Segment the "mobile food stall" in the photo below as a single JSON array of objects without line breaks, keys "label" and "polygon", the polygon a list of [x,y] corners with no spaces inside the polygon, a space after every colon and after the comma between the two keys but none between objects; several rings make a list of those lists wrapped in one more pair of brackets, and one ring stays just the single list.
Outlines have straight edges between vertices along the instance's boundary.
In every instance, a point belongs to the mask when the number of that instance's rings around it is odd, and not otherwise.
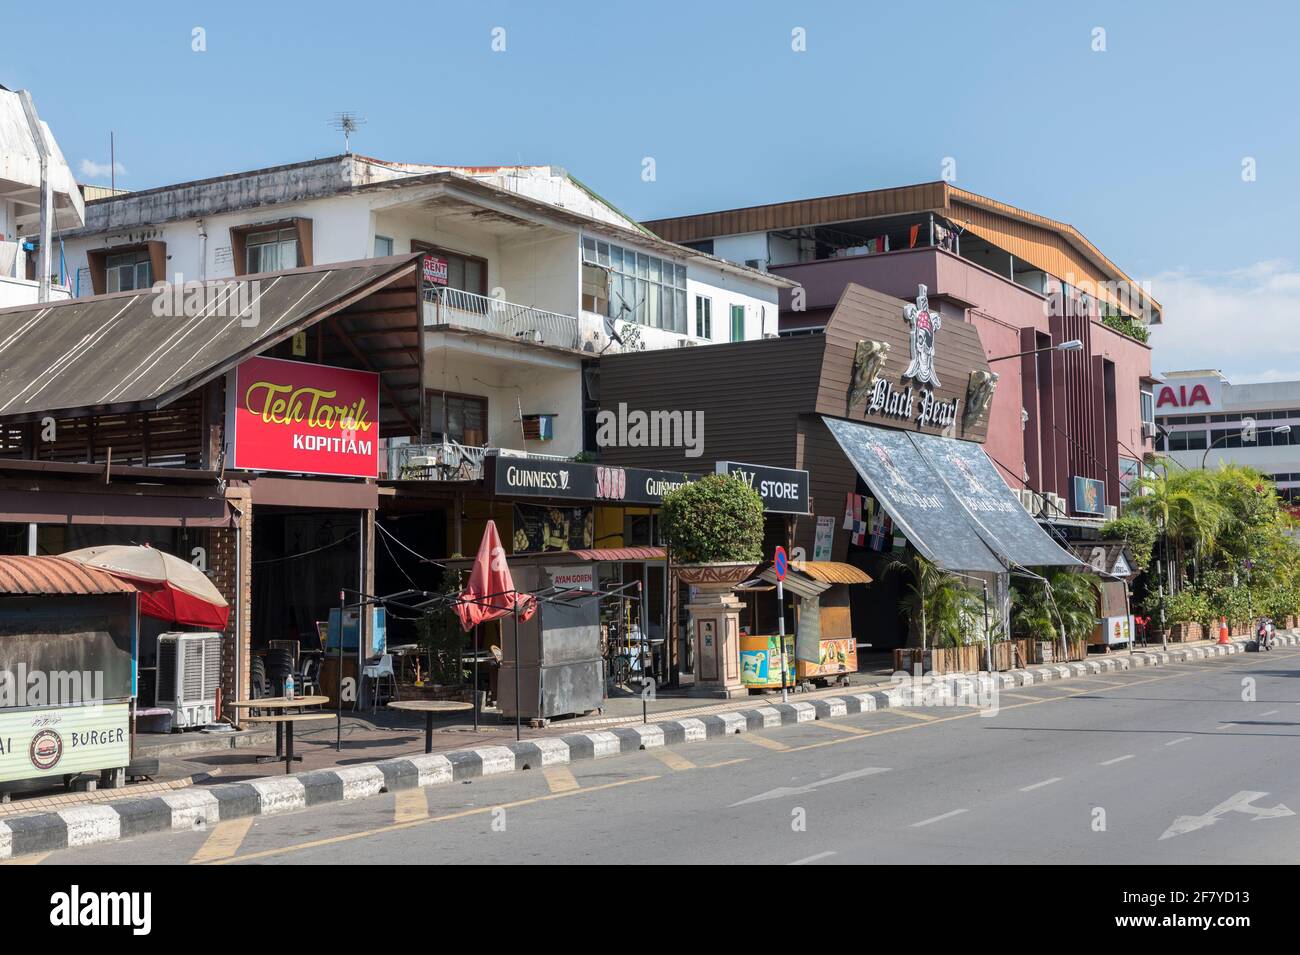
[{"label": "mobile food stall", "polygon": [[[800,651],[788,650],[796,659],[793,674],[794,682],[812,682],[824,685],[834,680],[844,684],[849,673],[858,671],[857,642],[853,632],[849,586],[870,584],[872,578],[859,568],[847,563],[827,561],[803,561],[791,565],[784,580],[784,589],[795,596],[794,621],[794,642]],[[771,567],[759,575],[763,580],[774,584],[777,576]],[[781,686],[778,663],[776,687]],[[772,637],[774,651],[779,652]]]},{"label": "mobile food stall", "polygon": [[107,785],[121,784],[131,757],[131,702],[135,689],[138,642],[138,592],[134,585],[103,571],[58,557],[0,555],[0,793],[19,781],[61,777],[66,782],[83,773],[99,772]]}]

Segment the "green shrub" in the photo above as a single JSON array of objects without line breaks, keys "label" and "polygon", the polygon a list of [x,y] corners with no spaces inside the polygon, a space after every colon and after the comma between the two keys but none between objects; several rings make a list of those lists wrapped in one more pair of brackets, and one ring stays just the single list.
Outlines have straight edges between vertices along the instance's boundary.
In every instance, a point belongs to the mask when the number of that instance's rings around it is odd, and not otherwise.
[{"label": "green shrub", "polygon": [[1150,563],[1157,534],[1156,526],[1146,516],[1135,513],[1129,513],[1104,524],[1100,530],[1102,539],[1118,539],[1124,541],[1133,564],[1133,569],[1138,572],[1145,571]]},{"label": "green shrub", "polygon": [[674,560],[686,563],[711,563],[761,560],[764,522],[763,502],[759,494],[740,479],[727,475],[713,474],[683,485],[664,495],[661,512],[662,529],[672,551]]}]

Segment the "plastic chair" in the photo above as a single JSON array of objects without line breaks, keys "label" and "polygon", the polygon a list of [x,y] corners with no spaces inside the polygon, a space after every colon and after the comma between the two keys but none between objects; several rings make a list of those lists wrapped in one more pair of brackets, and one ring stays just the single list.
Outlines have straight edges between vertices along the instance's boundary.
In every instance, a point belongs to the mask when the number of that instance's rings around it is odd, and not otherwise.
[{"label": "plastic chair", "polygon": [[302,661],[301,671],[296,679],[297,685],[303,695],[314,695],[318,691],[320,663],[315,657],[307,656]]},{"label": "plastic chair", "polygon": [[385,653],[374,663],[369,664],[362,669],[363,686],[366,680],[373,680],[372,713],[376,711],[382,682],[386,677],[389,682],[392,700],[398,699],[397,683],[393,663],[392,655]]}]

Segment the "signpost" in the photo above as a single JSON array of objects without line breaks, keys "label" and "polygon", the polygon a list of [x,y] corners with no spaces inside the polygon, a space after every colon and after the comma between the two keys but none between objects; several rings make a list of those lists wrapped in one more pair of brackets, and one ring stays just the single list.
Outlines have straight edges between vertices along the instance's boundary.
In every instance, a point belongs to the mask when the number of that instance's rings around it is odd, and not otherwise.
[{"label": "signpost", "polygon": [[783,546],[777,546],[774,553],[773,565],[775,574],[777,578],[776,590],[778,606],[778,638],[780,650],[780,659],[782,686],[782,699],[783,703],[788,701],[786,677],[787,673],[787,664],[785,642],[783,581],[788,570],[788,556]]}]

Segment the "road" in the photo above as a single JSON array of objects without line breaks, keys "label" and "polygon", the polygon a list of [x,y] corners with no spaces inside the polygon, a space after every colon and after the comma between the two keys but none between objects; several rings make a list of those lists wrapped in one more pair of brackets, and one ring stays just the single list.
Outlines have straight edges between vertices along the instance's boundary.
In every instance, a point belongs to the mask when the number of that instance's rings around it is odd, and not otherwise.
[{"label": "road", "polygon": [[1295,759],[1300,710],[1300,652],[1283,650],[1045,684],[1003,693],[996,717],[971,709],[935,708],[865,714],[339,804],[274,817],[224,822],[210,830],[156,835],[34,858],[39,864],[230,863],[752,863],[783,864],[886,863],[1291,863],[1300,855],[1300,760]]}]

